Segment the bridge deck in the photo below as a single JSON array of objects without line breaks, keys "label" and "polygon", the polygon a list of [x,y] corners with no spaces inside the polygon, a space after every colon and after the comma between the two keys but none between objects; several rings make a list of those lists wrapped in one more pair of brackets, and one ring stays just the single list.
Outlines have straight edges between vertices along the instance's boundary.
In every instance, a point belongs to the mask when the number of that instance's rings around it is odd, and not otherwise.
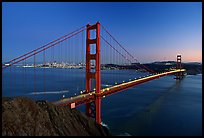
[{"label": "bridge deck", "polygon": [[[123,84],[114,85],[114,86],[102,89],[101,90],[100,94],[97,96],[101,96],[101,98],[103,98],[117,92],[122,91],[126,89],[137,85],[154,79],[169,75],[174,74],[180,72],[185,72],[185,69],[177,69],[179,70],[174,70],[162,73],[152,75],[137,79],[127,82],[121,83]],[[68,105],[74,104],[74,107],[78,106],[78,105],[93,101],[96,98],[94,98],[96,95],[95,91],[85,94],[83,94],[72,97],[67,98],[59,100],[59,101],[54,102],[54,104],[63,106]]]}]

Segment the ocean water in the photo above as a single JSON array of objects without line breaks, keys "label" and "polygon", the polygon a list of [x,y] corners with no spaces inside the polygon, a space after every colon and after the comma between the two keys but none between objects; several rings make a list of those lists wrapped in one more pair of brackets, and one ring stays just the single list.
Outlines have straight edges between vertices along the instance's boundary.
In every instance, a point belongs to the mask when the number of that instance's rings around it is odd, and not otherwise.
[{"label": "ocean water", "polygon": [[[187,75],[180,81],[173,79],[175,76],[168,76],[153,80],[107,97],[102,99],[102,121],[110,130],[115,135],[122,135],[149,136],[153,135],[156,136],[177,135],[186,136],[191,135],[193,136],[202,135],[202,74],[198,75]],[[53,69],[49,68],[45,69],[36,69],[35,71],[31,68],[21,69],[23,68],[12,68],[11,70],[7,69],[2,72],[2,96],[26,96],[31,98],[40,100],[45,99],[52,102],[59,100],[63,96],[68,97],[80,94],[80,91],[85,89],[85,70],[81,69]],[[129,70],[102,70],[101,75],[102,79],[101,82],[103,87],[113,86],[116,81],[118,83],[143,76],[148,74]],[[78,110],[84,111],[84,106],[79,106]]]},{"label": "ocean water", "polygon": [[103,120],[108,126],[112,132],[116,135],[124,135],[147,136],[193,136],[202,135],[202,75],[198,75],[194,76],[188,75],[183,80],[179,81],[174,80],[172,76],[164,77],[132,88],[107,98],[103,100],[102,110],[103,116]]}]

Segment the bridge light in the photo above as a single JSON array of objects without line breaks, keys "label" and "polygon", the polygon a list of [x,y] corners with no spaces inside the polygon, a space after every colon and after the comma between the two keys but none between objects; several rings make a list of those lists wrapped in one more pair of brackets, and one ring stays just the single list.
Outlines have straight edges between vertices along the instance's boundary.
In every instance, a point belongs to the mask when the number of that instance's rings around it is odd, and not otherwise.
[{"label": "bridge light", "polygon": [[125,82],[124,80],[123,82]]},{"label": "bridge light", "polygon": [[102,97],[105,98],[105,95]]},{"label": "bridge light", "polygon": [[131,79],[128,80],[131,81]]},{"label": "bridge light", "polygon": [[108,86],[107,84],[106,86]]},{"label": "bridge light", "polygon": [[80,91],[81,95],[83,92],[84,91]]},{"label": "bridge light", "polygon": [[94,88],[93,90],[95,91],[97,89]]},{"label": "bridge light", "polygon": [[137,79],[136,77],[135,79]]},{"label": "bridge light", "polygon": [[109,88],[105,89],[108,90],[109,90]]},{"label": "bridge light", "polygon": [[117,84],[117,82],[114,83]]}]

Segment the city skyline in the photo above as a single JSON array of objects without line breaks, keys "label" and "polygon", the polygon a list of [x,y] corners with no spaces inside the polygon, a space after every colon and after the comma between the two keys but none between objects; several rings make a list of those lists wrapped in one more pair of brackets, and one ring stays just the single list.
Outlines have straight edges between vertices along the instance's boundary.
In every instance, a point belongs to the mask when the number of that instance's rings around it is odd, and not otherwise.
[{"label": "city skyline", "polygon": [[202,62],[202,7],[202,2],[172,3],[140,3],[132,3],[130,2],[126,3],[116,2],[112,3],[96,2],[87,2],[73,3],[75,2],[59,3],[23,3],[10,3],[3,2],[2,7],[2,37],[3,41],[2,46],[2,56],[3,62],[8,61],[29,51],[39,47],[48,42],[74,30],[79,27],[88,23],[94,23],[99,20],[120,42],[128,51],[142,63],[152,62],[156,61],[175,60],[177,54],[181,54],[183,58],[183,62]]}]

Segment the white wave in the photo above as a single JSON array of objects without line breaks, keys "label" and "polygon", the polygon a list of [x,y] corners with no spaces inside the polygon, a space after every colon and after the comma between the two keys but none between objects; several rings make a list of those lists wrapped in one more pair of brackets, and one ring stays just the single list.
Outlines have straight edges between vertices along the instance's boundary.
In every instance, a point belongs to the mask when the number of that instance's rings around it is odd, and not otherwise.
[{"label": "white wave", "polygon": [[38,94],[36,95],[45,94],[58,94],[70,92],[68,90],[64,90],[62,91],[54,91],[40,92],[33,92],[29,93],[29,95],[33,95]]},{"label": "white wave", "polygon": [[102,122],[101,121],[101,125],[109,129],[108,125]]},{"label": "white wave", "polygon": [[126,132],[118,135],[116,136],[133,136]]}]

